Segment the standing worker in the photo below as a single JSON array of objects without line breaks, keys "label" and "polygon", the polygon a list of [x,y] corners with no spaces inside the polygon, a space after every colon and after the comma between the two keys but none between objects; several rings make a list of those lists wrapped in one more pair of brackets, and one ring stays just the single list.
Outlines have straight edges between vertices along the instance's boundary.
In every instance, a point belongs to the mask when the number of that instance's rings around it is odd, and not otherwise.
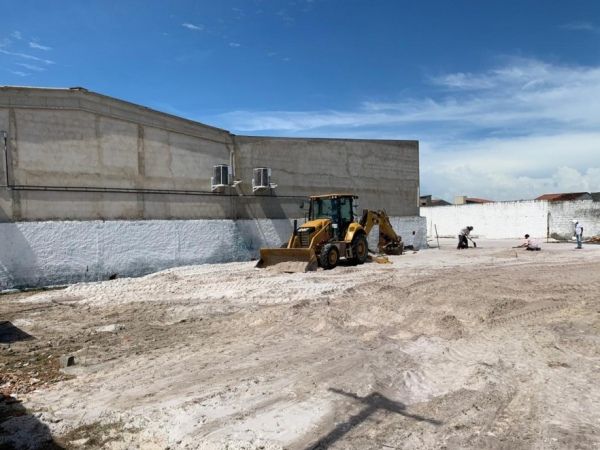
[{"label": "standing worker", "polygon": [[575,226],[575,235],[577,243],[577,245],[576,249],[582,249],[583,230],[583,226],[579,222],[578,220],[574,220]]},{"label": "standing worker", "polygon": [[464,249],[468,248],[468,239],[472,242],[474,247],[476,247],[476,243],[469,237],[470,233],[473,229],[473,226],[467,226],[461,230],[459,235],[458,236],[458,244],[457,249]]}]

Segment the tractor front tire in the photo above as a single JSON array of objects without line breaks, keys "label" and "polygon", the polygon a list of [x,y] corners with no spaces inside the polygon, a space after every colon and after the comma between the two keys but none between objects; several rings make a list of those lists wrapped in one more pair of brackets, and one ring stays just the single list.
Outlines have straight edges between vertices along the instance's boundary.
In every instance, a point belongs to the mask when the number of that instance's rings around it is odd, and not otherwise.
[{"label": "tractor front tire", "polygon": [[352,252],[353,256],[352,261],[356,264],[364,264],[368,257],[368,245],[367,240],[364,234],[359,234],[352,239]]},{"label": "tractor front tire", "polygon": [[323,269],[328,270],[332,269],[336,267],[339,261],[339,252],[337,248],[334,244],[326,244],[322,249],[319,256],[320,264]]}]

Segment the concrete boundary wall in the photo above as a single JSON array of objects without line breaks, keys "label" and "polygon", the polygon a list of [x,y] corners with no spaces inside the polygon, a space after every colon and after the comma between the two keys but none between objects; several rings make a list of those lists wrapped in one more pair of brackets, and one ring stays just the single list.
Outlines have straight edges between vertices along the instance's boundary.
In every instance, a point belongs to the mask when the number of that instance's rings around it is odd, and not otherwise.
[{"label": "concrete boundary wall", "polygon": [[[0,138],[0,222],[87,220],[186,220],[287,219],[298,214],[298,198],[334,192],[350,192],[359,196],[370,209],[385,209],[394,216],[418,216],[419,150],[418,141],[399,140],[293,138],[236,136],[230,132],[81,89],[18,88],[0,86],[0,131],[6,132],[6,141]],[[226,164],[231,167],[228,183],[212,192],[211,185],[214,165]],[[257,190],[253,189],[254,168],[272,168],[269,186]]]},{"label": "concrete boundary wall", "polygon": [[[0,290],[15,288],[34,287],[107,279],[115,273],[120,277],[140,276],[171,267],[196,264],[248,261],[257,257],[260,246],[279,246],[288,239],[292,229],[292,220],[257,219],[252,220],[168,220],[112,221],[64,221],[0,223],[0,240],[2,247],[0,254]],[[426,245],[425,219],[418,217],[393,217],[392,222],[396,230],[404,239],[406,244],[413,244],[418,248]]]},{"label": "concrete boundary wall", "polygon": [[534,201],[498,202],[481,204],[455,205],[435,207],[421,207],[420,212],[426,219],[428,237],[435,237],[435,225],[439,236],[454,237],[458,234],[459,230],[467,225],[473,225],[475,235],[493,239],[500,238],[520,238],[526,233],[538,238],[552,237],[558,239],[570,239],[573,234],[573,218],[578,220],[584,225],[584,235],[589,236],[600,235],[600,203],[590,200],[558,202]]}]

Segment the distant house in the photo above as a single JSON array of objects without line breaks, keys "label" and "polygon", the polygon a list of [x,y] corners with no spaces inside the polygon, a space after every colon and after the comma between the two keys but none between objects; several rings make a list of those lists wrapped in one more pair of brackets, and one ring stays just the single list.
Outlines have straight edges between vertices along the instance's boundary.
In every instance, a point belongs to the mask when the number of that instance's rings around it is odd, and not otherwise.
[{"label": "distant house", "polygon": [[455,196],[454,203],[455,205],[474,204],[492,203],[494,201],[485,199],[472,197],[462,196]]},{"label": "distant house", "polygon": [[540,200],[552,202],[566,201],[581,200],[589,200],[593,198],[593,195],[587,192],[579,192],[577,193],[565,193],[545,194],[538,197],[534,200]]},{"label": "distant house", "polygon": [[439,206],[444,206],[452,204],[442,199],[433,198],[432,195],[426,195],[424,196],[420,196],[420,206],[422,207]]},{"label": "distant house", "polygon": [[600,192],[594,192],[590,194],[592,198],[592,200],[596,202],[600,202]]}]

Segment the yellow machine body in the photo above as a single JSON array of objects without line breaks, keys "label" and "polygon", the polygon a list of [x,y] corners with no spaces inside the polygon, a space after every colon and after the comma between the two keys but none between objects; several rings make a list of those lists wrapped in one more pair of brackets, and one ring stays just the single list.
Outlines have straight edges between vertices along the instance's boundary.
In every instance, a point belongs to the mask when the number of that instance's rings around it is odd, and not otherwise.
[{"label": "yellow machine body", "polygon": [[299,227],[294,226],[294,230],[286,245],[281,248],[261,248],[260,259],[255,267],[264,268],[272,267],[285,272],[303,272],[316,270],[319,265],[326,269],[330,269],[336,266],[340,259],[345,259],[358,264],[364,263],[368,256],[368,246],[366,237],[375,225],[379,225],[379,240],[378,251],[398,255],[402,250],[402,241],[395,233],[384,211],[374,211],[364,210],[361,221],[356,221],[353,202],[358,198],[351,194],[331,194],[310,197],[310,207],[307,221]]}]

